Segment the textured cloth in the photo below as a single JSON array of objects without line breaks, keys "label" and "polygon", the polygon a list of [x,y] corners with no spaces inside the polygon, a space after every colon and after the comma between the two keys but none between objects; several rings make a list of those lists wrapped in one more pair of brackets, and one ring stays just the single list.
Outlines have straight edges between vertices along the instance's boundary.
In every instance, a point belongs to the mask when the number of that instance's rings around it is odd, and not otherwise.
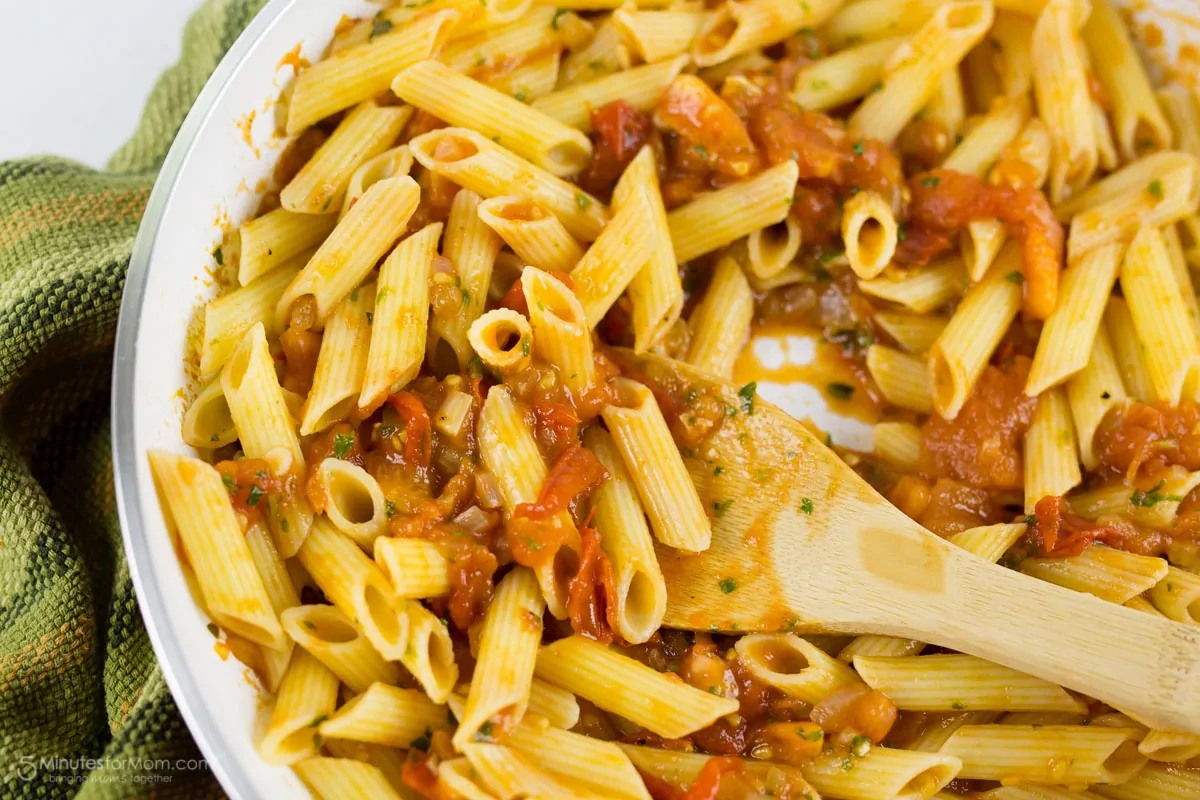
[{"label": "textured cloth", "polygon": [[102,172],[50,156],[0,163],[0,798],[177,796],[192,797],[224,796],[183,724],[152,651],[124,559],[114,499],[109,429],[109,388],[115,323],[133,242],[156,172],[190,106],[214,67],[265,0],[208,0],[186,26],[182,57],[154,86],[138,130]]}]

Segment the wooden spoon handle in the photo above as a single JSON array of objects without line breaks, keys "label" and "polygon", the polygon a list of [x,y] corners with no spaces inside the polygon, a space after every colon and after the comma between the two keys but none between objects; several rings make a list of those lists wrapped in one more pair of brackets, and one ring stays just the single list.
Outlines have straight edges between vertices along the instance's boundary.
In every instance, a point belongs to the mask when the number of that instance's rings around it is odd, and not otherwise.
[{"label": "wooden spoon handle", "polygon": [[918,617],[928,621],[928,629],[913,631],[914,638],[966,652],[1074,689],[1159,726],[1200,734],[1200,626],[1189,626],[1033,579],[950,548],[946,577],[955,590],[929,597],[929,608]]}]

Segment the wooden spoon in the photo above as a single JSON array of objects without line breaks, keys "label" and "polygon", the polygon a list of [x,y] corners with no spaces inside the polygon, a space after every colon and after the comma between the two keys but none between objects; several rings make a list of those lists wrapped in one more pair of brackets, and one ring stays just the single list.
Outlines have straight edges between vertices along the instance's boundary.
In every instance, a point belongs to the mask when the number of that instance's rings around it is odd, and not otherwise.
[{"label": "wooden spoon", "polygon": [[[732,384],[671,360],[615,351],[623,372],[651,387],[669,418],[671,400],[695,392],[715,398],[727,411],[717,430],[694,451],[684,449],[685,461],[712,519],[712,545],[694,556],[660,546],[658,554],[669,590],[665,627],[724,632],[779,631],[876,634],[915,639],[981,657],[1087,694],[1156,726],[1200,733],[1200,626],[1185,625],[1044,582],[988,562],[927,531],[890,504],[802,425],[779,409]],[[710,402],[692,399],[693,410]]]}]

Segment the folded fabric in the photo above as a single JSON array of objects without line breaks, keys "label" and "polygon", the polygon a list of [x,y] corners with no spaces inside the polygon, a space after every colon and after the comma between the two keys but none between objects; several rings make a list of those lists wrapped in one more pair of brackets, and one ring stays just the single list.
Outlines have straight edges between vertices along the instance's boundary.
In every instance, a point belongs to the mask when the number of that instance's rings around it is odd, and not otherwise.
[{"label": "folded fabric", "polygon": [[186,26],[181,59],[155,85],[136,133],[101,172],[52,156],[0,163],[0,787],[5,798],[177,796],[190,798],[224,796],[194,743],[167,688],[143,625],[123,552],[114,499],[108,418],[112,347],[121,294],[136,232],[157,170],[189,108],[218,61],[266,0],[208,0]]}]

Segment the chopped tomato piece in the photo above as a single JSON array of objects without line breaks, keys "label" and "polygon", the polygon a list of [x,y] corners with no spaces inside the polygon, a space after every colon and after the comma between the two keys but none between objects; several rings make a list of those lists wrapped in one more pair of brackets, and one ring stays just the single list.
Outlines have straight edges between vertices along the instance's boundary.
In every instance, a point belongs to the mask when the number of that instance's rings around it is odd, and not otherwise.
[{"label": "chopped tomato piece", "polygon": [[481,618],[493,594],[493,576],[499,565],[496,556],[485,547],[473,546],[464,549],[450,559],[448,568],[450,588],[449,605],[451,622],[461,631],[466,631],[475,620]]},{"label": "chopped tomato piece", "polygon": [[601,550],[597,533],[593,528],[585,526],[580,528],[581,548],[580,565],[576,575],[568,581],[568,610],[573,630],[577,633],[605,644],[611,643],[616,625],[616,594],[611,565],[605,553]]},{"label": "chopped tomato piece", "polygon": [[578,440],[578,427],[581,422],[580,417],[572,406],[564,402],[547,402],[535,397],[530,405],[536,421],[535,433],[545,448],[552,452],[558,452],[563,448]]},{"label": "chopped tomato piece", "polygon": [[606,196],[625,168],[647,142],[653,131],[653,125],[648,115],[624,100],[620,99],[591,111],[591,119],[594,131],[594,155],[591,163],[579,182],[589,192]]},{"label": "chopped tomato piece", "polygon": [[1136,530],[1128,523],[1114,521],[1101,524],[1070,513],[1062,496],[1045,496],[1035,504],[1034,519],[1026,534],[1043,557],[1066,557],[1078,555],[1084,551],[1095,541],[1100,541],[1115,547],[1121,547],[1123,540],[1136,536]]},{"label": "chopped tomato piece", "polygon": [[656,122],[679,136],[688,149],[684,152],[689,160],[702,162],[710,168],[728,176],[738,178],[745,177],[758,169],[760,158],[745,126],[735,111],[699,77],[686,74],[678,77],[671,83],[658,102],[654,116]]},{"label": "chopped tomato piece", "polygon": [[436,771],[430,764],[430,757],[428,753],[414,747],[409,750],[408,755],[401,769],[401,778],[402,782],[428,800],[452,800],[457,794],[441,783]]},{"label": "chopped tomato piece", "polygon": [[228,491],[235,510],[244,520],[247,525],[261,521],[268,506],[267,498],[272,497],[278,501],[295,489],[296,479],[294,475],[277,476],[273,474],[267,461],[263,459],[224,460],[215,465]]},{"label": "chopped tomato piece", "polygon": [[544,484],[536,502],[518,504],[514,515],[542,520],[569,509],[572,504],[583,499],[607,479],[608,474],[593,453],[575,441],[557,458]]},{"label": "chopped tomato piece", "polygon": [[387,401],[397,412],[404,423],[406,435],[404,451],[404,459],[406,463],[424,468],[430,465],[432,442],[432,432],[430,416],[424,405],[416,395],[406,391],[402,391],[389,397]]},{"label": "chopped tomato piece", "polygon": [[679,800],[717,800],[722,776],[728,773],[735,773],[741,771],[742,763],[740,759],[729,757],[713,757],[706,762],[695,780]]},{"label": "chopped tomato piece", "polygon": [[890,699],[881,692],[859,685],[844,687],[835,691],[816,705],[811,712],[811,719],[827,733],[841,733],[845,731],[852,731],[866,736],[877,744],[885,738],[898,717],[897,709]]},{"label": "chopped tomato piece", "polygon": [[569,546],[578,553],[579,547],[579,538],[576,530],[569,520],[558,517],[552,517],[545,519],[536,519],[515,514],[509,519],[505,529],[505,539],[515,562],[535,569],[554,559],[562,547]]}]

